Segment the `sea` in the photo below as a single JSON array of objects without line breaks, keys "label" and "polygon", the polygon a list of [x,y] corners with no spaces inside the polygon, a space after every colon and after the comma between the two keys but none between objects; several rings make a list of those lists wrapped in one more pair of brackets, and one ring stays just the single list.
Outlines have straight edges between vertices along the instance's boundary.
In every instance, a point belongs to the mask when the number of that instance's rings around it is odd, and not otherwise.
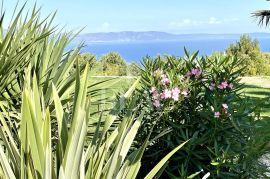
[{"label": "sea", "polygon": [[[87,53],[91,53],[95,54],[98,58],[107,53],[112,52],[117,52],[128,62],[134,62],[139,63],[147,56],[154,57],[158,55],[167,55],[184,56],[184,47],[192,53],[193,52],[199,51],[199,55],[202,56],[210,55],[214,52],[224,52],[225,49],[229,47],[231,43],[236,43],[239,39],[210,39],[196,40],[192,40],[174,41],[144,41],[122,42],[93,42],[85,44],[85,46],[82,50],[82,52]],[[262,52],[270,52],[270,37],[266,38],[259,39],[260,45]]]}]

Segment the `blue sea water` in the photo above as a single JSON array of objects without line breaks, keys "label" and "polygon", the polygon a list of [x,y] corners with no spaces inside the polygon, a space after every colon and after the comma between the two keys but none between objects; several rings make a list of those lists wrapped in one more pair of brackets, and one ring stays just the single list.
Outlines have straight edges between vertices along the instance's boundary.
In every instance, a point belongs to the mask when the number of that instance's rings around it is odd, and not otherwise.
[{"label": "blue sea water", "polygon": [[[82,52],[87,52],[95,54],[99,57],[109,52],[118,52],[123,58],[129,62],[139,62],[148,55],[153,57],[159,54],[162,55],[166,55],[184,56],[184,46],[188,51],[193,52],[199,50],[199,55],[209,55],[217,51],[221,52],[230,46],[231,43],[235,42],[240,39],[212,39],[210,40],[202,40],[180,41],[168,41],[134,42],[98,42],[86,44],[86,47],[83,48]],[[264,52],[270,52],[270,38],[264,38],[262,39],[258,39],[260,43],[261,49]]]}]

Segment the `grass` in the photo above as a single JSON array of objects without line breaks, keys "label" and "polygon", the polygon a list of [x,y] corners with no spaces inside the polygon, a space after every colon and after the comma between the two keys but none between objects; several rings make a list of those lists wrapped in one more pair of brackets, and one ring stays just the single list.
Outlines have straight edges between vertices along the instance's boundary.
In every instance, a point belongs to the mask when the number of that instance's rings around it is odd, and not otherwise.
[{"label": "grass", "polygon": [[257,104],[260,109],[261,107],[261,116],[263,116],[265,118],[269,118],[270,116],[270,77],[243,77],[241,81],[241,82],[245,84],[244,93],[244,95],[250,98],[253,102]]},{"label": "grass", "polygon": [[[260,109],[261,115],[261,119],[258,121],[257,126],[258,127],[254,135],[258,144],[261,142],[265,143],[269,143],[264,147],[267,154],[270,150],[270,142],[269,144],[270,137],[270,85],[270,77],[243,77],[241,81],[243,84],[244,82],[244,87],[245,87],[243,91],[245,96],[251,99],[253,103],[257,105]],[[260,151],[260,145],[258,145],[259,149],[256,151]]]},{"label": "grass", "polygon": [[[106,99],[106,102],[100,102],[97,104],[94,103],[95,107],[90,109],[94,111],[106,111],[109,109],[111,109],[117,95],[117,94],[121,94],[125,93],[130,86],[135,82],[135,78],[131,77],[118,77],[92,76],[90,79],[90,84],[100,83],[101,84],[97,85],[93,89],[102,89],[102,91],[100,91],[100,95],[96,96],[91,100],[94,101],[98,101],[101,99]],[[99,116],[97,115],[93,115],[92,118],[96,122]]]}]

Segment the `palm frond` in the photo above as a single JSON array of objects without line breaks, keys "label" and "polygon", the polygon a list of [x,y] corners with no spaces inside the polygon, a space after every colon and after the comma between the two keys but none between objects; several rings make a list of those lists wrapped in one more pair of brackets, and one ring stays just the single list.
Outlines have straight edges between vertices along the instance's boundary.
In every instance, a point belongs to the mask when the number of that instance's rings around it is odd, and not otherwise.
[{"label": "palm frond", "polygon": [[253,13],[252,12],[252,17],[255,17],[257,19],[258,23],[259,26],[263,26],[267,27],[269,25],[270,19],[270,10],[261,10],[257,11]]}]

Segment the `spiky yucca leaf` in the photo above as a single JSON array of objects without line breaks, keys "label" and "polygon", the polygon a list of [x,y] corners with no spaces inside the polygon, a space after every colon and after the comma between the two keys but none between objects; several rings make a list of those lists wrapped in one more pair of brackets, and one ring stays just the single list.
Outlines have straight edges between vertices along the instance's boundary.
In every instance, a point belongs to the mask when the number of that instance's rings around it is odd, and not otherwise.
[{"label": "spiky yucca leaf", "polygon": [[[48,106],[44,106],[44,97],[38,88],[36,76],[28,78],[31,74],[29,69],[26,76],[26,84],[24,88],[22,104],[21,124],[19,132],[20,134],[20,149],[15,149],[15,151],[20,150],[20,154],[17,160],[14,154],[14,160],[9,160],[14,147],[9,140],[3,140],[5,147],[10,149],[6,152],[0,147],[0,162],[2,171],[6,177],[15,178],[91,178],[135,178],[141,165],[140,161],[143,155],[145,149],[149,143],[149,135],[143,146],[129,154],[130,149],[141,123],[143,112],[137,119],[133,109],[135,103],[131,102],[129,106],[123,105],[131,109],[112,133],[105,127],[100,131],[101,122],[97,124],[97,128],[91,143],[86,143],[87,125],[89,121],[89,112],[90,104],[87,98],[88,69],[87,66],[82,78],[77,71],[76,84],[76,89],[73,108],[69,117],[65,117],[63,107],[55,87],[53,87],[53,97],[55,105],[55,109],[58,132],[57,143],[54,143],[52,137],[51,115]],[[173,151],[150,173],[153,177],[160,168],[168,159],[172,154],[180,148],[180,146]],[[129,97],[133,90],[129,90],[123,97]],[[118,117],[114,115],[108,118],[115,121]],[[113,114],[117,113],[116,107]],[[123,108],[118,108],[119,112]],[[6,129],[0,129],[1,132]],[[134,89],[135,85],[130,89]],[[121,102],[128,100],[127,98]]]}]

